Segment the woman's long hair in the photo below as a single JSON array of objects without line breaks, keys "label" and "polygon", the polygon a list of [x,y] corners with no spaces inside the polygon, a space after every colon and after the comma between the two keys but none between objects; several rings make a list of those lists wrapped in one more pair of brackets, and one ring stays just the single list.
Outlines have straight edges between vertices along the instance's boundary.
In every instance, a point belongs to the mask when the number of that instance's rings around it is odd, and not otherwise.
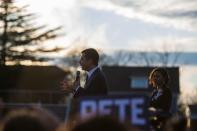
[{"label": "woman's long hair", "polygon": [[149,84],[152,85],[153,78],[153,74],[156,72],[158,72],[163,76],[164,80],[164,87],[167,87],[168,84],[170,79],[168,73],[166,69],[162,68],[156,68],[152,70],[149,76]]}]

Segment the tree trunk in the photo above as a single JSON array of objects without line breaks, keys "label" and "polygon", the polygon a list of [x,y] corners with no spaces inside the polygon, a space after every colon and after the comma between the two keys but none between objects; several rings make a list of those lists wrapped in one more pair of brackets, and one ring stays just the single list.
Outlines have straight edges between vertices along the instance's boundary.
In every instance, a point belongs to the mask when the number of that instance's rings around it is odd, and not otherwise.
[{"label": "tree trunk", "polygon": [[8,39],[7,34],[7,25],[8,27],[7,18],[7,13],[8,7],[9,6],[5,5],[5,16],[3,18],[4,25],[3,30],[2,39],[2,43],[1,58],[0,65],[5,66],[6,64],[6,49],[7,37]]}]

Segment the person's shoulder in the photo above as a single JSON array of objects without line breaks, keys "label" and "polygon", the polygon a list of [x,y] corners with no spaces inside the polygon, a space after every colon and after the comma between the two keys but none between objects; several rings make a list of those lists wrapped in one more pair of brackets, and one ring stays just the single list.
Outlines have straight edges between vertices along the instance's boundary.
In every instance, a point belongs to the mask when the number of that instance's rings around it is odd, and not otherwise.
[{"label": "person's shoulder", "polygon": [[106,77],[103,71],[101,70],[103,69],[98,68],[95,72],[95,80],[102,81],[106,81]]},{"label": "person's shoulder", "polygon": [[170,95],[172,95],[172,92],[170,88],[168,87],[167,86],[164,90],[164,93]]},{"label": "person's shoulder", "polygon": [[98,67],[95,71],[95,74],[98,76],[103,75],[103,71]]},{"label": "person's shoulder", "polygon": [[167,87],[164,89],[168,92],[171,92],[171,89],[168,87]]}]

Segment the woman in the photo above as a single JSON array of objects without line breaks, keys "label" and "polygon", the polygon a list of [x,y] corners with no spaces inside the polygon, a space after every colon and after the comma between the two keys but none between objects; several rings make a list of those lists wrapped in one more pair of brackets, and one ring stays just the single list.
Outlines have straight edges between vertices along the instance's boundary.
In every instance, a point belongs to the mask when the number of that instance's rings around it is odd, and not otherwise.
[{"label": "woman", "polygon": [[156,130],[160,130],[165,123],[165,122],[170,116],[170,110],[171,106],[172,96],[171,92],[168,86],[169,78],[169,76],[167,72],[164,68],[155,68],[150,74],[149,78],[149,82],[150,84],[154,89],[151,96],[150,101],[150,106],[149,110],[151,115],[151,124]]}]

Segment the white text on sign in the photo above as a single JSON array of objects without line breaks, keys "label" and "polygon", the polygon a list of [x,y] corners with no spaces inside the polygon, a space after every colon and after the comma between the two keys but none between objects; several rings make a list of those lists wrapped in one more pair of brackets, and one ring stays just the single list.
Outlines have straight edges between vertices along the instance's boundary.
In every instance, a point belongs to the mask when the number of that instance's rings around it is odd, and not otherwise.
[{"label": "white text on sign", "polygon": [[128,117],[127,114],[127,110],[129,110],[130,114],[129,118],[130,118],[131,123],[135,125],[145,125],[146,123],[146,121],[144,117],[142,117],[144,113],[143,107],[142,107],[144,103],[144,99],[142,98],[130,98],[132,99],[124,98],[118,98],[114,99],[109,99],[93,100],[85,100],[81,101],[80,106],[80,114],[82,118],[88,118],[92,116],[99,115],[110,115],[113,111],[114,107],[117,108],[117,112],[118,118],[122,121],[123,121]]}]

